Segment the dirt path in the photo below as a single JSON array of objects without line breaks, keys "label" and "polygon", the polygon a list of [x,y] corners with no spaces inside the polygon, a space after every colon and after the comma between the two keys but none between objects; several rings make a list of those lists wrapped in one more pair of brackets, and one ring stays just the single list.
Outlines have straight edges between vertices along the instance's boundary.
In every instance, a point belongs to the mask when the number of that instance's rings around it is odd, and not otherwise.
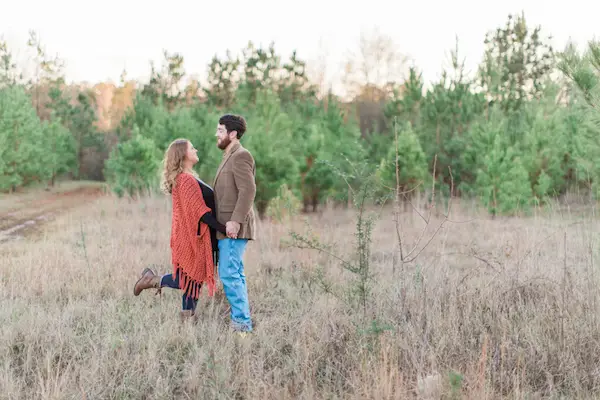
[{"label": "dirt path", "polygon": [[62,212],[89,202],[104,194],[103,186],[86,184],[82,186],[70,185],[69,187],[54,191],[38,190],[31,191],[21,194],[6,195],[2,197],[2,206],[0,210],[0,243],[25,237],[34,232],[46,222]]}]

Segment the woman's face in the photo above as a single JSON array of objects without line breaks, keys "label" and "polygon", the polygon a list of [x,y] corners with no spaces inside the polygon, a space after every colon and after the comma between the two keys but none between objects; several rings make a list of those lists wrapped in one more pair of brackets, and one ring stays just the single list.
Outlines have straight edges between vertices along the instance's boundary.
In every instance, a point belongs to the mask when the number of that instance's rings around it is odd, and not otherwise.
[{"label": "woman's face", "polygon": [[197,149],[193,146],[191,142],[188,142],[187,146],[187,150],[185,160],[188,164],[188,165],[192,166],[196,164],[199,160],[198,156],[197,155]]}]

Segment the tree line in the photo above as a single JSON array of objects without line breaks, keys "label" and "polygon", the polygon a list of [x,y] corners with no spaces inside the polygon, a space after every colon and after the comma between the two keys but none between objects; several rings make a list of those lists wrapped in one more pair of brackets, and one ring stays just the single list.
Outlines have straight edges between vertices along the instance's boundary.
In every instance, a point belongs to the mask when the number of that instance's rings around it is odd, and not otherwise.
[{"label": "tree line", "polygon": [[[98,107],[92,90],[66,86],[60,59],[48,57],[34,32],[28,42],[36,66],[27,78],[20,73],[7,45],[0,40],[0,191],[13,191],[37,181],[53,184],[58,177],[106,180],[114,192],[122,196],[135,196],[156,190],[162,154],[169,142],[178,137],[190,138],[199,150],[198,174],[210,181],[222,156],[216,147],[214,133],[219,116],[225,112],[241,113],[248,120],[249,130],[242,142],[255,156],[257,167],[257,210],[263,216],[274,199],[296,198],[305,211],[315,210],[326,200],[347,201],[349,181],[359,179],[352,167],[358,163],[369,165],[383,197],[392,187],[407,197],[430,186],[423,183],[432,181],[448,195],[475,197],[493,214],[508,214],[524,211],[574,190],[585,191],[593,197],[600,191],[599,139],[600,47],[594,41],[580,54],[572,44],[557,53],[539,27],[529,28],[523,15],[510,15],[505,24],[484,37],[485,51],[476,75],[467,77],[458,46],[451,52],[451,66],[427,89],[418,67],[409,67],[405,79],[354,81],[351,100],[323,91],[307,74],[307,63],[294,52],[287,60],[277,53],[274,44],[264,48],[250,43],[238,55],[214,56],[207,68],[207,85],[187,80],[183,55],[165,51],[162,66],[151,65],[151,77],[147,83],[137,85],[131,106],[124,109],[110,133],[98,128]],[[85,168],[92,153],[96,168]],[[381,64],[381,54],[371,54]]]}]

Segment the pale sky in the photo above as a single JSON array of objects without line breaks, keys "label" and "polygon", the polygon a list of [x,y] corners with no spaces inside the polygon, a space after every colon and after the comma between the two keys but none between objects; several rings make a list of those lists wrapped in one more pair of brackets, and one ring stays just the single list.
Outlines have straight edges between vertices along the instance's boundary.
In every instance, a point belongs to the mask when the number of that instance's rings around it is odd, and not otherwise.
[{"label": "pale sky", "polygon": [[[224,55],[226,48],[237,54],[250,41],[267,46],[273,40],[279,54],[287,58],[293,49],[297,49],[301,59],[313,61],[325,54],[327,62],[327,75],[332,82],[339,78],[346,52],[357,47],[361,31],[376,29],[392,37],[399,51],[407,55],[422,70],[426,82],[437,79],[458,35],[460,51],[467,61],[467,66],[474,71],[483,54],[483,41],[486,32],[504,24],[508,14],[524,11],[529,26],[542,25],[543,33],[553,35],[553,46],[562,51],[569,37],[583,47],[592,37],[600,38],[600,2],[593,0],[572,0],[568,2],[529,0],[477,1],[473,0],[357,1],[355,6],[348,0],[307,0],[296,2],[284,2],[272,0],[238,1],[171,0],[167,1],[115,0],[86,1],[82,0],[0,0],[0,33],[16,53],[23,52],[30,28],[38,32],[49,53],[58,53],[66,62],[67,80],[93,82],[110,80],[117,82],[124,67],[130,79],[146,79],[150,70],[149,61],[154,60],[160,65],[163,49],[184,54],[186,71],[203,79],[208,63],[214,54]],[[284,11],[283,4],[290,8]]]}]

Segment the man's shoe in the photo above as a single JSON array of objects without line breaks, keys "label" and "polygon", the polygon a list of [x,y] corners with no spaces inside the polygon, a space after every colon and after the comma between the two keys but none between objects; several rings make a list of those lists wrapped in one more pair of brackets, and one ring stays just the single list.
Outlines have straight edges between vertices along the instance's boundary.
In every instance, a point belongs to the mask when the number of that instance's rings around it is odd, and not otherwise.
[{"label": "man's shoe", "polygon": [[136,283],[134,287],[134,295],[138,296],[143,290],[153,288],[157,289],[157,295],[161,290],[160,285],[161,277],[154,274],[154,273],[150,268],[145,268],[140,278]]},{"label": "man's shoe", "polygon": [[236,335],[242,339],[245,339],[250,336],[251,332],[243,331],[235,331]]},{"label": "man's shoe", "polygon": [[231,322],[230,327],[235,333],[240,334],[250,334],[253,332],[254,328],[250,328],[243,325],[237,323]]}]

